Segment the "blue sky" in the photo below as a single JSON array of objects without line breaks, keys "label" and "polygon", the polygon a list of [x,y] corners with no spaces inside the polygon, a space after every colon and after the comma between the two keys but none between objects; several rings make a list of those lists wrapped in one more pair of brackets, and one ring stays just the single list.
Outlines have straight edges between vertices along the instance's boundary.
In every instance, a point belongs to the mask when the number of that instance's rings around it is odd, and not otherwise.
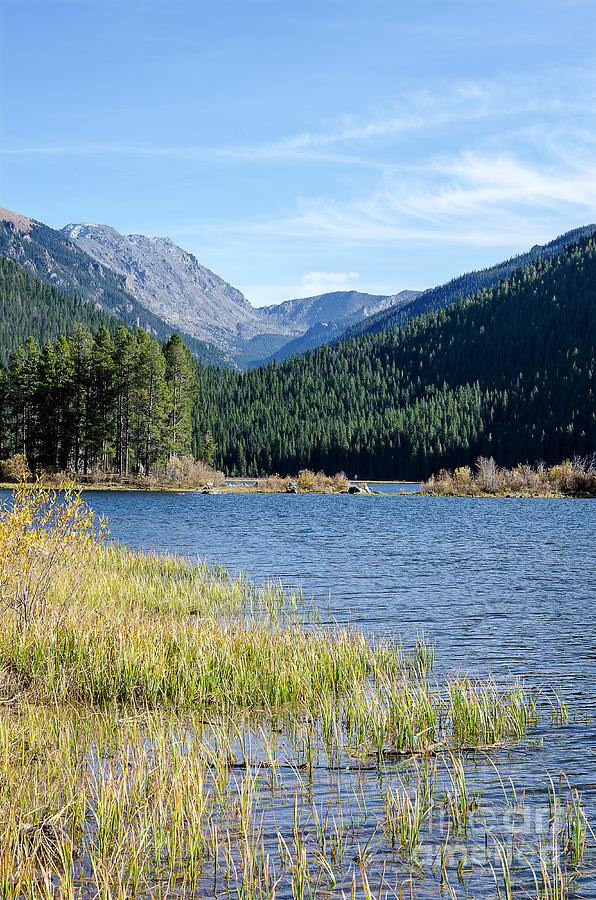
[{"label": "blue sky", "polygon": [[124,233],[167,235],[241,290],[256,305],[347,287],[379,294],[432,286],[467,270],[487,265],[596,218],[596,6],[592,0],[408,0],[300,0],[0,0],[0,204],[58,227],[71,221],[108,223]]}]

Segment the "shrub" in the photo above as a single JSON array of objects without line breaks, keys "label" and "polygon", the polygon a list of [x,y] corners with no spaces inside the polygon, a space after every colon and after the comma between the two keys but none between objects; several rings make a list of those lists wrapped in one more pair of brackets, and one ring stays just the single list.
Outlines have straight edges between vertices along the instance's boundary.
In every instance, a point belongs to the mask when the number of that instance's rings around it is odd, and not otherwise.
[{"label": "shrub", "polygon": [[548,469],[541,462],[535,465],[521,464],[512,469],[498,469],[493,458],[481,458],[477,462],[477,472],[475,477],[468,467],[461,467],[452,472],[441,470],[437,476],[432,475],[421,487],[421,493],[450,496],[481,495],[489,494],[505,496],[551,496],[555,495],[584,496],[596,496],[596,467],[593,459],[582,459],[567,460]]},{"label": "shrub", "polygon": [[456,482],[459,486],[463,488],[467,488],[471,486],[472,480],[472,474],[471,470],[469,466],[463,466],[455,469],[454,476]]},{"label": "shrub", "polygon": [[32,484],[21,482],[13,492],[12,500],[0,504],[0,612],[14,611],[21,626],[44,612],[47,599],[54,576],[59,575],[62,602],[65,606],[74,597],[83,577],[88,550],[107,534],[107,525],[103,517],[96,521],[94,512],[71,485],[65,486],[62,491],[50,490],[39,480]]},{"label": "shrub", "polygon": [[17,483],[23,480],[27,480],[32,477],[26,456],[22,454],[14,454],[11,458],[4,460],[0,460],[0,481],[13,483]]},{"label": "shrub", "polygon": [[328,476],[321,472],[315,473],[309,469],[304,469],[299,472],[297,481],[299,491],[304,492],[322,492],[327,493],[347,491],[349,483],[344,473],[339,473],[334,476]]},{"label": "shrub", "polygon": [[490,493],[495,491],[497,487],[497,468],[494,458],[479,457],[476,464],[477,471],[476,482],[480,488]]},{"label": "shrub", "polygon": [[255,482],[254,489],[257,492],[262,492],[283,493],[287,491],[288,487],[292,482],[289,476],[282,477],[277,474],[272,474],[260,478]]},{"label": "shrub", "polygon": [[206,462],[194,460],[192,456],[178,457],[174,455],[167,459],[164,467],[157,468],[150,473],[154,476],[155,483],[160,484],[172,483],[181,487],[193,487],[202,486],[209,482],[213,484],[222,483],[224,479],[223,473],[212,469]]}]

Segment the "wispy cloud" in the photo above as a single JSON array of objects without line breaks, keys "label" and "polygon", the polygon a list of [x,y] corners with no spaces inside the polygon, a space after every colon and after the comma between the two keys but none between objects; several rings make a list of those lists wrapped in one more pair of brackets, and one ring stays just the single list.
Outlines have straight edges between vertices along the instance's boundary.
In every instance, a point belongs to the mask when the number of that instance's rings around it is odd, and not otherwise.
[{"label": "wispy cloud", "polygon": [[304,274],[301,279],[301,289],[311,295],[315,295],[326,292],[350,289],[353,287],[354,283],[359,277],[359,273],[355,272],[317,272],[315,271]]},{"label": "wispy cloud", "polygon": [[510,153],[483,154],[477,151],[469,151],[450,157],[434,157],[421,164],[406,177],[386,177],[369,196],[360,196],[341,202],[322,197],[301,200],[294,214],[263,223],[245,223],[241,228],[257,234],[385,243],[400,241],[431,241],[485,245],[510,245],[513,241],[526,242],[529,235],[553,236],[557,229],[592,221],[596,213],[596,168],[593,164],[596,148],[596,136],[584,131],[574,146],[570,144],[548,160],[530,162]]},{"label": "wispy cloud", "polygon": [[[582,72],[567,73],[557,89],[553,88],[553,72],[543,77],[519,74],[495,80],[460,81],[436,89],[402,92],[381,112],[365,117],[342,115],[328,123],[328,127],[256,142],[237,143],[220,146],[99,141],[54,145],[25,145],[0,148],[0,153],[7,155],[86,156],[114,155],[196,161],[215,160],[266,162],[297,160],[371,166],[391,169],[400,167],[394,159],[377,160],[361,152],[408,134],[489,118],[510,120],[539,110],[541,114],[563,112],[566,117],[594,114],[594,92],[591,78]],[[576,83],[571,97],[568,90],[569,82]]]},{"label": "wispy cloud", "polygon": [[[280,301],[317,295],[329,292],[360,289],[355,284],[361,276],[356,272],[307,272],[294,282],[258,284],[246,284],[241,287],[243,293],[254,304],[260,306],[279,303]],[[390,292],[381,286],[377,291],[372,291],[372,286],[368,285],[367,290],[381,294]]]},{"label": "wispy cloud", "polygon": [[[217,147],[97,143],[13,148],[2,152],[64,155],[77,154],[142,156],[169,159],[236,161],[241,175],[254,164],[290,161],[289,193],[270,194],[271,211],[258,219],[252,212],[243,217],[235,210],[224,211],[218,223],[184,221],[161,225],[160,231],[196,244],[196,252],[210,245],[220,256],[258,252],[269,260],[275,248],[302,256],[303,269],[294,261],[295,283],[247,288],[248,296],[299,296],[350,287],[359,276],[347,268],[367,266],[352,250],[357,243],[378,247],[459,245],[473,247],[524,247],[596,218],[596,120],[592,78],[580,72],[567,72],[564,78],[514,76],[497,80],[457,82],[439,90],[404,93],[369,117],[343,116],[327,123],[327,127],[260,142]],[[294,163],[302,161],[372,167],[370,172],[344,170],[348,178],[329,185],[329,193],[309,196],[310,181]],[[449,152],[436,153],[440,146],[449,147]],[[343,269],[339,271],[322,271],[326,266]],[[299,276],[309,265],[315,270]],[[481,127],[466,127],[477,120]]]}]

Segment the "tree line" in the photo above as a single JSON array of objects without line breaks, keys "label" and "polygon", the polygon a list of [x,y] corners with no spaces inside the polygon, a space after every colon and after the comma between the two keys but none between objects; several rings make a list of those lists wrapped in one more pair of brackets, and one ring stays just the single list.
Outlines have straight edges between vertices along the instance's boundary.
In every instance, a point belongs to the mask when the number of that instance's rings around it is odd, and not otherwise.
[{"label": "tree line", "polygon": [[68,338],[62,336],[54,343],[47,341],[41,349],[35,338],[30,337],[11,354],[7,369],[0,368],[0,457],[24,454],[31,468],[87,474],[94,468],[103,472],[112,470],[121,475],[148,474],[154,464],[172,454],[181,455],[188,451],[191,439],[190,415],[195,391],[195,365],[190,353],[176,333],[163,346],[142,330],[132,332],[123,326],[116,327],[113,338],[103,324],[94,334],[82,324],[76,324]]}]

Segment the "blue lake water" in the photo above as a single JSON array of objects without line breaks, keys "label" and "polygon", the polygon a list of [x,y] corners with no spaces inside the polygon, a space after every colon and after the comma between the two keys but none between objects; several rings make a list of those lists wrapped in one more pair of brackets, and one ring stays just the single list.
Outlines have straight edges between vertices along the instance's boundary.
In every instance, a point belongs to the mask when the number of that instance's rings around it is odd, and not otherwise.
[{"label": "blue lake water", "polygon": [[[165,550],[209,559],[257,580],[278,579],[288,586],[301,586],[306,597],[315,599],[322,623],[348,622],[367,631],[412,639],[422,630],[437,645],[437,663],[442,668],[499,676],[522,675],[534,682],[556,681],[569,699],[577,697],[595,713],[596,656],[596,502],[589,500],[433,498],[390,495],[298,495],[252,494],[204,495],[191,493],[87,492],[85,496],[97,512],[108,516],[112,539],[135,549]],[[375,485],[376,489],[399,491],[400,487]]]}]

